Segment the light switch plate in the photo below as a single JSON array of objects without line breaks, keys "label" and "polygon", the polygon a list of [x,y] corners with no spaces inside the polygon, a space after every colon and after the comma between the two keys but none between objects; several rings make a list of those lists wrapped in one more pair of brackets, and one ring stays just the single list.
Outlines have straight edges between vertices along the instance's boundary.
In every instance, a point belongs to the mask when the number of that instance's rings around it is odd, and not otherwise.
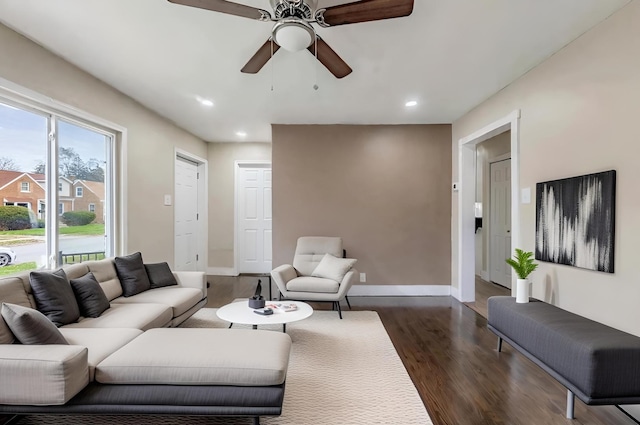
[{"label": "light switch plate", "polygon": [[521,203],[524,204],[530,204],[531,202],[531,189],[527,187],[528,188],[525,188],[521,189]]},{"label": "light switch plate", "polygon": [[171,206],[172,204],[172,199],[171,195],[167,194],[168,195],[164,195],[164,205],[167,206]]}]

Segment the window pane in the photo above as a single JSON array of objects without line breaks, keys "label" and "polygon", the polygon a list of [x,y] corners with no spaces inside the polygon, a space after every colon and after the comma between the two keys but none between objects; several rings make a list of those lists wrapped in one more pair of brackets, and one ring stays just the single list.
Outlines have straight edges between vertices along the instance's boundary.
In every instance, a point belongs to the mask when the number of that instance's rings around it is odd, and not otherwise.
[{"label": "window pane", "polygon": [[44,207],[46,196],[45,166],[47,143],[47,117],[0,103],[0,198],[2,202],[0,209],[17,208],[27,213],[22,215],[25,219],[16,220],[0,219],[0,275],[13,273],[20,270],[29,270],[46,265],[46,245],[44,241],[45,229],[45,212]]},{"label": "window pane", "polygon": [[[59,121],[58,127],[59,155],[59,178],[62,189],[59,193],[59,201],[64,212],[61,217],[59,236],[59,245],[62,263],[66,264],[102,258],[106,255],[105,239],[106,199],[105,174],[107,169],[106,156],[109,138],[101,133],[64,121]],[[92,203],[94,208],[90,209]]]}]

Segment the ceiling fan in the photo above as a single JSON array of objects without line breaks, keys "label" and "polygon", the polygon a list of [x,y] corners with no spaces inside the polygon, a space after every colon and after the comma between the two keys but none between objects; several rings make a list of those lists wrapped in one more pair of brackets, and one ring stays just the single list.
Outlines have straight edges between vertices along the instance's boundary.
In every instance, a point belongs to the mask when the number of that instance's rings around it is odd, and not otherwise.
[{"label": "ceiling fan", "polygon": [[275,22],[271,35],[242,69],[240,72],[256,74],[281,47],[290,51],[309,50],[336,78],[343,78],[353,71],[325,41],[320,38],[311,24],[315,23],[322,27],[331,27],[340,25],[380,20],[407,16],[412,14],[414,0],[365,0],[324,8],[317,8],[317,0],[270,0],[273,12],[225,0],[167,0],[172,3],[234,15],[262,21]]}]

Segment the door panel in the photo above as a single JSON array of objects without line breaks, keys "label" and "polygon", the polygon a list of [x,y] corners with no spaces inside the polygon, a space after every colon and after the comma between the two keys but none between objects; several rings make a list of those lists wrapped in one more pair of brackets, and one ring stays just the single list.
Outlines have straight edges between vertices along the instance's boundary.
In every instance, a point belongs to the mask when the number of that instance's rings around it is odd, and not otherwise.
[{"label": "door panel", "polygon": [[490,257],[489,261],[490,267],[490,279],[494,282],[509,288],[511,287],[511,269],[505,261],[511,254],[511,159],[495,162],[490,164],[490,248]]},{"label": "door panel", "polygon": [[238,230],[237,264],[239,273],[266,273],[271,271],[272,250],[271,245],[272,241],[271,230],[272,217],[271,204],[271,169],[266,166],[248,166],[240,165],[238,172],[237,190],[238,202],[237,220]]},{"label": "door panel", "polygon": [[175,166],[175,197],[174,201],[175,227],[175,260],[176,258],[175,270],[180,270],[193,271],[197,270],[198,236],[198,181],[197,164],[191,162],[178,157]]}]

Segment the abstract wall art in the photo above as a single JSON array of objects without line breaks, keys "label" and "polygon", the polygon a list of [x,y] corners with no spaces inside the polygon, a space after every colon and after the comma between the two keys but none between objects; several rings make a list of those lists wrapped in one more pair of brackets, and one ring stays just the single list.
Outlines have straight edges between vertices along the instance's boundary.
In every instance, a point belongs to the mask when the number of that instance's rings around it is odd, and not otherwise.
[{"label": "abstract wall art", "polygon": [[536,226],[536,241],[535,258],[542,261],[567,265],[610,273],[614,272],[615,203],[616,181],[616,171],[612,170],[593,174],[539,183],[536,186],[536,203],[537,207]]}]

